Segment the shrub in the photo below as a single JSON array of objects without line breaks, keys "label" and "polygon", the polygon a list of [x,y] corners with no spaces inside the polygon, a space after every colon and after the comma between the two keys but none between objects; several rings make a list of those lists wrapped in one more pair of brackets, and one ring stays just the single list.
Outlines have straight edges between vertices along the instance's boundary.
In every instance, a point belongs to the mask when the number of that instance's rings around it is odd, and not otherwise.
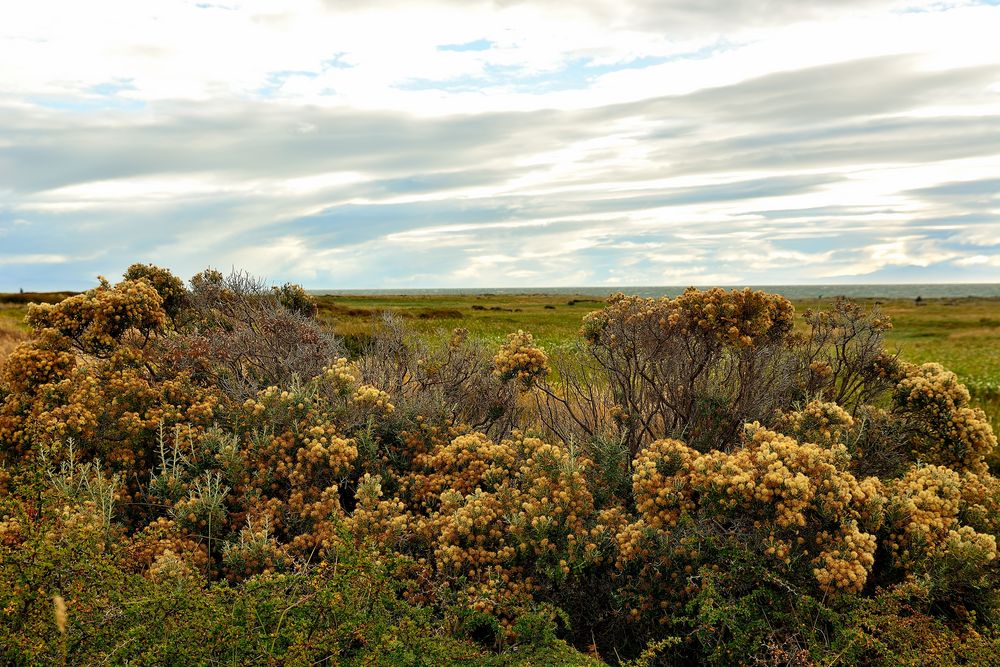
[{"label": "shrub", "polygon": [[137,263],[130,266],[124,274],[124,280],[131,281],[146,280],[161,297],[163,310],[171,321],[175,321],[187,305],[188,301],[188,295],[182,280],[172,274],[169,270],[161,268],[151,264],[141,264]]},{"label": "shrub", "polygon": [[293,285],[271,288],[245,274],[199,273],[186,288],[166,270],[134,264],[123,281],[30,310],[31,338],[14,350],[0,376],[0,662],[303,663],[324,659],[363,664],[587,664],[591,660],[562,642],[618,664],[920,664],[988,664],[996,639],[1000,486],[985,464],[997,440],[955,376],[936,364],[910,365],[883,350],[887,319],[841,301],[828,313],[805,313],[802,333],[794,333],[791,305],[780,297],[752,291],[690,290],[674,300],[617,296],[584,320],[581,345],[547,354],[522,330],[491,351],[458,328],[435,344],[415,336],[393,318],[384,318],[359,357],[351,362],[314,319],[308,294]]},{"label": "shrub", "polygon": [[[793,307],[785,298],[760,292],[689,289],[677,299],[647,299],[619,294],[610,297],[606,308],[586,316],[581,332],[594,363],[597,378],[577,381],[571,368],[560,366],[560,384],[543,388],[547,402],[557,404],[542,415],[564,412],[590,436],[598,426],[593,417],[604,412],[596,404],[610,402],[617,427],[633,455],[644,445],[660,437],[684,437],[698,449],[725,448],[736,442],[743,422],[764,419],[785,401],[791,385],[791,359],[781,351],[786,347],[793,324]],[[593,393],[594,386],[607,388],[607,392]],[[553,419],[547,424],[559,431]]]}]

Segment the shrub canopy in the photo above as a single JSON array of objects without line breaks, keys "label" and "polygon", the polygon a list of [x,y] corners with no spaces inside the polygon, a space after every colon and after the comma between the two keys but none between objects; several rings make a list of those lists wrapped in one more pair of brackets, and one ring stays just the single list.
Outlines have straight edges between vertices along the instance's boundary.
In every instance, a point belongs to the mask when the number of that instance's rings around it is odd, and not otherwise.
[{"label": "shrub canopy", "polygon": [[[883,348],[888,319],[845,302],[797,320],[788,300],[760,292],[691,289],[673,300],[616,295],[584,320],[578,346],[549,355],[521,330],[492,351],[460,330],[436,347],[388,318],[354,360],[318,325],[310,296],[294,284],[271,288],[247,275],[204,271],[185,285],[164,268],[134,264],[121,281],[29,310],[32,338],[14,350],[0,372],[0,603],[2,660],[180,659],[150,635],[146,647],[120,622],[98,623],[100,611],[139,623],[153,622],[107,590],[126,590],[191,608],[193,623],[208,623],[222,607],[232,611],[215,654],[193,635],[187,659],[246,661],[397,656],[436,636],[442,661],[517,659],[548,650],[546,660],[586,663],[555,636],[604,661],[636,663],[847,664],[983,664],[996,648],[1000,486],[984,462],[998,440],[955,376],[937,364],[910,365]],[[280,586],[293,631],[245,616]],[[375,594],[363,604],[336,569],[346,561]],[[53,594],[65,602],[68,630],[50,624]],[[312,627],[294,608],[316,609]],[[371,624],[356,614],[360,604],[368,605]],[[336,628],[355,627],[350,642]],[[270,626],[267,642],[252,633]]]}]

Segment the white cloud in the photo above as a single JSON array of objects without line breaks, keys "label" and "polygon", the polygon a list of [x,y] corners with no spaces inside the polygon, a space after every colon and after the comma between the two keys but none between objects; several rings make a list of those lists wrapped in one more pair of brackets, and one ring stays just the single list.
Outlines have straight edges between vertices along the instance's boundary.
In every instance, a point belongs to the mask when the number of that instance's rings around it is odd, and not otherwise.
[{"label": "white cloud", "polygon": [[955,260],[955,264],[965,267],[972,266],[984,266],[982,265],[1000,267],[1000,254],[990,255],[976,255],[960,258]]},{"label": "white cloud", "polygon": [[41,265],[50,264],[58,264],[67,262],[70,258],[66,255],[52,254],[20,254],[16,255],[0,255],[0,265],[12,265],[17,264],[28,265],[37,264]]},{"label": "white cloud", "polygon": [[[995,46],[1000,7],[970,2],[654,1],[559,3],[459,0],[417,3],[230,0],[224,2],[96,0],[88,3],[39,0],[0,5],[0,236],[0,289],[21,283],[32,265],[67,265],[51,279],[85,280],[101,261],[126,265],[138,255],[193,272],[199,263],[234,264],[288,279],[397,285],[413,280],[443,284],[797,282],[941,267],[957,276],[997,280],[1000,203],[990,185],[1000,171],[1000,55]],[[17,220],[32,219],[31,234]]]}]

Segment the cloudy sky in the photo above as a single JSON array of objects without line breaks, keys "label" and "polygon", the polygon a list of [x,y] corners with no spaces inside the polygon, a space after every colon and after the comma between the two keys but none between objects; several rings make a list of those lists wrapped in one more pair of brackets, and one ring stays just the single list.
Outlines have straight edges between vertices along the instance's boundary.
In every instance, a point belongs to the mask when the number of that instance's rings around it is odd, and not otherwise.
[{"label": "cloudy sky", "polygon": [[218,0],[36,0],[0,3],[0,290],[86,288],[98,273],[114,276],[135,260],[166,265],[185,277],[207,266],[243,268],[276,281],[295,280],[311,288],[950,282],[1000,281],[1000,3],[849,0],[577,0],[573,3],[460,0],[434,2]]}]

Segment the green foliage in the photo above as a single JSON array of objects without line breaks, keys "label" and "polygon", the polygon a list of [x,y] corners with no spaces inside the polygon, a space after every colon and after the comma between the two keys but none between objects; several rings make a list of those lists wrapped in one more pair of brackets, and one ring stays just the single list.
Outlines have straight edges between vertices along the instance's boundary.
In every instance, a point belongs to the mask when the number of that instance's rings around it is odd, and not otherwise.
[{"label": "green foliage", "polygon": [[273,287],[272,290],[280,303],[286,308],[291,311],[310,318],[316,316],[318,309],[315,300],[299,285],[290,283],[286,283],[279,287]]},{"label": "green foliage", "polygon": [[66,600],[68,621],[67,664],[162,664],[305,665],[319,664],[371,665],[589,664],[588,660],[551,636],[526,637],[523,643],[496,655],[472,641],[449,634],[441,617],[399,601],[399,583],[391,577],[391,563],[372,551],[342,548],[333,560],[297,572],[260,575],[236,587],[223,582],[209,583],[185,577],[152,580],[125,571],[116,564],[118,553],[104,550],[98,542],[81,538],[53,541],[42,531],[59,530],[58,521],[44,508],[16,550],[3,549],[0,578],[11,585],[0,592],[0,662],[16,666],[59,663],[62,643],[53,614],[53,597],[58,594]]}]

